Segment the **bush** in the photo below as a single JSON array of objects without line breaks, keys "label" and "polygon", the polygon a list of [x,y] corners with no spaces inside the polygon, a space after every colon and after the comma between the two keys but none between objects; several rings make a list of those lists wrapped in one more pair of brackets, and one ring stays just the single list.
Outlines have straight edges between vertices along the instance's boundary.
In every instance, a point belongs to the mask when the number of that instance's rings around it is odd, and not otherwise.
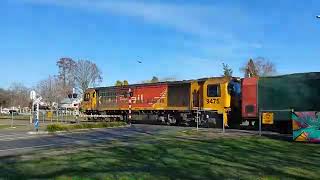
[{"label": "bush", "polygon": [[66,125],[58,124],[50,124],[52,125],[48,125],[47,128],[47,129],[49,132],[62,131],[68,130],[68,127]]},{"label": "bush", "polygon": [[70,125],[64,124],[51,124],[47,126],[47,131],[51,132],[62,131],[68,131],[76,129],[85,129],[100,128],[117,127],[126,125],[126,123],[124,122],[103,122],[101,123],[86,123]]}]

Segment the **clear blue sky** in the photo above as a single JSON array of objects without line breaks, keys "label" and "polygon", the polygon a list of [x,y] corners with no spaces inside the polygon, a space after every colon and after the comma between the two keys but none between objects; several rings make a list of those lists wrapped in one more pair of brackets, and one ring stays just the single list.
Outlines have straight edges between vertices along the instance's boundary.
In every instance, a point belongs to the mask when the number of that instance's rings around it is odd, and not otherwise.
[{"label": "clear blue sky", "polygon": [[[104,82],[100,85],[111,85],[118,79],[127,79],[131,83],[149,79],[154,75],[161,77],[174,77],[178,79],[187,79],[221,75],[221,62],[227,63],[234,69],[235,75],[242,76],[238,69],[248,58],[262,56],[274,62],[277,66],[279,73],[286,73],[316,71],[320,71],[320,20],[314,17],[320,13],[320,1],[316,0],[295,1],[289,0],[223,0],[191,0],[187,1],[178,0],[64,0],[0,0],[0,60],[1,64],[0,77],[0,87],[7,87],[13,82],[21,82],[29,86],[33,86],[40,80],[58,72],[55,63],[60,57],[70,57],[76,59],[88,59],[98,64],[103,73]],[[137,60],[143,61],[138,65]]]}]

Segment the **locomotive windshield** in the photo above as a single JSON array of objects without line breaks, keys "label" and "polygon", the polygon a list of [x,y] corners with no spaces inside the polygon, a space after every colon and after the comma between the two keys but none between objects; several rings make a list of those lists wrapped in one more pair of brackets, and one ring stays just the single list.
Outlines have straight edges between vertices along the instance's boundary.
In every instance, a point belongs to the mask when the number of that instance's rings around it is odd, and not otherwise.
[{"label": "locomotive windshield", "polygon": [[84,96],[84,101],[89,101],[90,97],[90,94],[88,93],[87,92]]},{"label": "locomotive windshield", "polygon": [[220,97],[221,95],[220,89],[220,85],[208,85],[207,90],[207,96],[210,97]]}]

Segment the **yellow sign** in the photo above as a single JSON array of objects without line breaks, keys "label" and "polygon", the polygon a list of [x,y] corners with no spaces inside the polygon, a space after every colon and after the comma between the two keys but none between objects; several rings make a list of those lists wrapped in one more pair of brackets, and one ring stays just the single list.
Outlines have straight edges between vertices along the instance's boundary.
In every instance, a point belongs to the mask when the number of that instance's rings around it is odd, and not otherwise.
[{"label": "yellow sign", "polygon": [[48,112],[47,113],[47,118],[52,118],[53,117],[53,113],[54,112],[50,111]]},{"label": "yellow sign", "polygon": [[262,124],[273,124],[274,122],[274,114],[272,113],[263,113],[262,116]]}]

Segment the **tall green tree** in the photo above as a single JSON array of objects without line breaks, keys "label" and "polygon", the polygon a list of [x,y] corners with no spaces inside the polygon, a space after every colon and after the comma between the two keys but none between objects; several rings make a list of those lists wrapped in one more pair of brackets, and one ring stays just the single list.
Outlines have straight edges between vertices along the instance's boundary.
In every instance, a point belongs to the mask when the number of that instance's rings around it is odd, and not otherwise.
[{"label": "tall green tree", "polygon": [[124,80],[123,83],[124,86],[128,86],[129,84],[130,83],[126,80]]},{"label": "tall green tree", "polygon": [[228,64],[222,63],[223,67],[223,76],[226,77],[232,77],[233,73],[233,71],[229,66]]},{"label": "tall green tree", "polygon": [[122,82],[123,81],[117,80],[115,84],[115,86],[123,86],[124,83]]}]

